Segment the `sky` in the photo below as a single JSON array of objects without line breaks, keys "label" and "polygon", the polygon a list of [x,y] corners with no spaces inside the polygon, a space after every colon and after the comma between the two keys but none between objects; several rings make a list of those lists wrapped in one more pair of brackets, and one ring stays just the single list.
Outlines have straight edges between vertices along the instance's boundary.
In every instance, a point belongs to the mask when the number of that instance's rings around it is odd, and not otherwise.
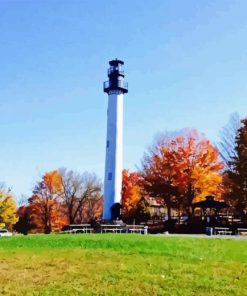
[{"label": "sky", "polygon": [[124,98],[124,167],[131,170],[136,170],[144,153],[158,132],[172,131],[187,128],[196,128],[214,143],[218,141],[220,129],[228,122],[231,113],[236,112],[242,117],[247,116],[247,20],[246,16],[247,1],[243,0],[147,0],[143,1],[137,0],[94,0],[0,0],[0,132],[1,136],[0,155],[0,180],[11,188],[17,200],[23,195],[30,196],[34,185],[41,177],[44,172],[63,167],[81,172],[87,171],[96,173],[103,180],[105,151],[107,95],[103,93],[103,81],[107,80],[108,61],[117,58],[124,60],[126,79],[129,84],[129,92]]}]

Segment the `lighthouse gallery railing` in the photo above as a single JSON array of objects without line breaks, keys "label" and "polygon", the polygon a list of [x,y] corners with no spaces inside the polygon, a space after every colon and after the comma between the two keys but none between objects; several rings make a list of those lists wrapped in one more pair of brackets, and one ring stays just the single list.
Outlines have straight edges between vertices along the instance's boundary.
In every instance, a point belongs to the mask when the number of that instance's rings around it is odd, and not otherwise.
[{"label": "lighthouse gallery railing", "polygon": [[[120,80],[118,80],[117,83],[117,85],[113,85],[120,88],[128,89],[128,83],[124,81]],[[104,89],[110,88],[112,85],[111,81],[105,81],[104,84]]]}]

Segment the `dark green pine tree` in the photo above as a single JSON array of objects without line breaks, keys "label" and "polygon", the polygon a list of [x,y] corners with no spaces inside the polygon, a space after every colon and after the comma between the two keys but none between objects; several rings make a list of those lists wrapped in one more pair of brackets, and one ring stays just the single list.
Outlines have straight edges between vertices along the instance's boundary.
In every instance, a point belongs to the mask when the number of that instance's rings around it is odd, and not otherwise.
[{"label": "dark green pine tree", "polygon": [[230,180],[231,184],[231,188],[230,197],[235,208],[240,214],[246,214],[247,206],[247,118],[241,121],[242,123],[241,127],[238,130],[236,137],[236,145],[235,149],[237,154],[233,157],[231,162],[232,166],[232,170],[228,171],[228,176]]}]

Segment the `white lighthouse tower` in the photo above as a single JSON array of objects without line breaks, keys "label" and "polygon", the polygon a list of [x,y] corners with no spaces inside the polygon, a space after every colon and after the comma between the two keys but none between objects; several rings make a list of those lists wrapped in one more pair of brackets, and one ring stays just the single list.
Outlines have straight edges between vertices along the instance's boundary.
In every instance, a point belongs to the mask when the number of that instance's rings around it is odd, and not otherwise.
[{"label": "white lighthouse tower", "polygon": [[123,95],[128,92],[128,86],[124,79],[124,72],[122,69],[123,61],[116,59],[109,62],[110,66],[108,70],[108,75],[109,81],[104,82],[104,90],[108,95],[107,125],[106,151],[105,168],[104,191],[104,203],[103,220],[114,220],[120,217],[122,180],[122,175],[123,133]]}]

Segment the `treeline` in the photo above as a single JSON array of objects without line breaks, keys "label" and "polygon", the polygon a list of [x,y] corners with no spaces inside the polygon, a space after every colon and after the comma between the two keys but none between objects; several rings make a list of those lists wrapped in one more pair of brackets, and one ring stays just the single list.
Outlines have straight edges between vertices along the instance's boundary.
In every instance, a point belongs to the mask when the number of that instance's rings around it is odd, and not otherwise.
[{"label": "treeline", "polygon": [[19,232],[27,233],[28,231],[50,233],[51,231],[60,230],[65,224],[79,224],[85,221],[101,217],[102,209],[102,185],[99,179],[96,175],[85,172],[81,174],[77,172],[63,168],[46,173],[38,183],[34,186],[33,194],[28,200],[27,204],[20,207],[18,210],[19,221],[15,224],[15,229]]},{"label": "treeline", "polygon": [[130,220],[134,218],[141,220],[150,218],[149,208],[147,202],[140,197],[145,196],[150,196],[162,200],[167,209],[167,215],[169,220],[171,217],[171,209],[175,210],[187,216],[191,215],[191,207],[193,202],[203,200],[205,196],[212,195],[217,199],[221,199],[224,192],[223,183],[223,170],[224,164],[219,158],[218,150],[206,139],[195,130],[187,130],[186,132],[173,136],[167,135],[163,135],[158,138],[154,144],[144,156],[142,160],[142,169],[137,173],[130,173],[124,170],[123,203],[124,215]]},{"label": "treeline", "polygon": [[192,216],[192,203],[204,200],[206,196],[213,196],[217,200],[224,200],[230,206],[228,210],[235,216],[247,220],[247,118],[241,121],[235,113],[226,127],[221,132],[221,140],[218,145],[218,149],[203,136],[194,130],[190,130],[184,131],[176,135],[162,135],[157,139],[153,145],[145,154],[142,160],[142,166],[138,172],[123,171],[123,193],[122,198],[124,218],[131,220],[135,219],[139,221],[150,218],[150,214],[148,204],[142,196],[150,196],[163,200],[167,210],[168,219],[171,217],[171,208],[183,215]]},{"label": "treeline", "polygon": [[[148,205],[143,197],[147,196],[162,200],[167,210],[168,219],[171,215],[171,211],[175,210],[188,216],[192,214],[192,203],[203,200],[207,196],[214,196],[216,200],[226,200],[233,214],[245,218],[247,210],[247,119],[239,120],[235,115],[223,130],[218,148],[202,135],[195,130],[186,130],[176,134],[164,134],[159,136],[143,156],[140,169],[136,172],[123,171],[122,204],[123,219],[127,221],[144,221],[150,218],[150,214]],[[64,224],[79,224],[83,222],[102,219],[103,200],[101,180],[94,174],[85,172],[81,174],[72,170],[58,169],[44,174],[41,179],[34,187],[32,196],[21,206],[16,210],[15,203],[10,191],[3,186],[0,187],[0,227],[13,228],[17,231],[25,233],[30,232],[42,232],[47,233],[61,229]]]}]

